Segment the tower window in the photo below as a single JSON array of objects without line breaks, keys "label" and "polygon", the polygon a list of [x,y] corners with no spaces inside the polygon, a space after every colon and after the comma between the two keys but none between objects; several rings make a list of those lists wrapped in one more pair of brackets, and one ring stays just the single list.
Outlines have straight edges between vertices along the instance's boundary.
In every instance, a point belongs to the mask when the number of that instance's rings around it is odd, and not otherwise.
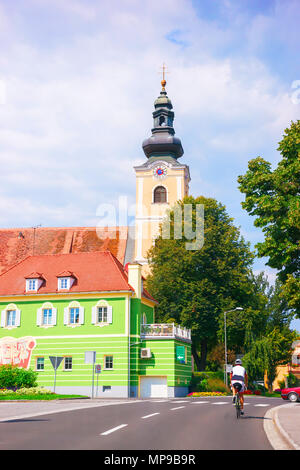
[{"label": "tower window", "polygon": [[160,116],[159,119],[159,125],[161,126],[165,126],[166,122],[165,124],[165,117],[164,116]]},{"label": "tower window", "polygon": [[154,193],[154,203],[166,203],[167,201],[167,193],[166,188],[162,186],[159,186],[155,188]]}]

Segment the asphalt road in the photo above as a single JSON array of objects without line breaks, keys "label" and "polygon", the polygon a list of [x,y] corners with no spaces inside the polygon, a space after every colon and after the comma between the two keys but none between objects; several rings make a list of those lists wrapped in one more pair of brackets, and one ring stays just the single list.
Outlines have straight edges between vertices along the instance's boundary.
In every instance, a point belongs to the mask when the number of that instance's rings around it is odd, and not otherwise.
[{"label": "asphalt road", "polygon": [[144,401],[142,400],[131,403],[116,404],[109,406],[82,409],[0,422],[0,450],[149,450],[273,450],[263,430],[264,415],[269,408],[283,404],[282,400],[256,397],[246,397],[245,415],[237,421],[230,397],[211,397],[193,399],[187,398]]}]

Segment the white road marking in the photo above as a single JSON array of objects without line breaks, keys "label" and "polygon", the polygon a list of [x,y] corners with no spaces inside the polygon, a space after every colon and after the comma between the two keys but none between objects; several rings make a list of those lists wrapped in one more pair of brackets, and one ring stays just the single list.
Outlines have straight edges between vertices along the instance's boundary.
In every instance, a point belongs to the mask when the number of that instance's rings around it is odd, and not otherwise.
[{"label": "white road marking", "polygon": [[149,401],[156,403],[167,402],[170,400],[166,399],[161,399],[163,400],[151,400]]},{"label": "white road marking", "polygon": [[177,400],[173,400],[172,402],[176,404],[179,403],[186,403],[186,400],[179,400],[181,401]]},{"label": "white road marking", "polygon": [[185,406],[179,406],[181,407],[176,407],[169,410],[175,410],[183,408],[185,408]]},{"label": "white road marking", "polygon": [[268,404],[257,404],[253,406],[257,407],[266,407],[270,405]]},{"label": "white road marking", "polygon": [[194,404],[198,404],[209,403],[209,401],[197,401],[193,402],[190,403]]},{"label": "white road marking", "polygon": [[212,402],[212,404],[218,405],[229,404],[229,402]]},{"label": "white road marking", "polygon": [[128,426],[127,424],[123,424],[121,425],[120,425],[116,427],[102,433],[100,434],[103,435],[107,435],[116,431],[124,427]]},{"label": "white road marking", "polygon": [[157,412],[155,413],[141,417],[143,419],[144,419],[157,415],[161,413]]}]

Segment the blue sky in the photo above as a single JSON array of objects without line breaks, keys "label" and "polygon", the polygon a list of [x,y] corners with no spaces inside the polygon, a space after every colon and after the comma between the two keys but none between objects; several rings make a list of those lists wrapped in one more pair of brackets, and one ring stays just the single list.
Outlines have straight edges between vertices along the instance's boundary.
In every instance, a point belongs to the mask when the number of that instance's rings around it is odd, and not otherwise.
[{"label": "blue sky", "polygon": [[[0,0],[0,144],[1,148],[0,227],[43,226],[90,226],[98,224],[97,209],[101,203],[117,203],[118,196],[127,196],[129,204],[135,203],[135,177],[133,166],[144,161],[141,143],[151,133],[153,104],[160,91],[160,67],[164,61],[168,66],[167,91],[173,103],[175,114],[174,130],[181,139],[185,152],[181,161],[189,165],[192,179],[190,189],[191,194],[213,197],[225,204],[245,238],[253,245],[262,239],[262,232],[253,226],[253,219],[240,207],[243,196],[237,188],[237,176],[246,172],[248,161],[260,155],[275,166],[279,159],[277,147],[285,128],[299,117],[300,95],[291,85],[300,79],[299,62],[299,0],[142,0],[13,0]],[[276,274],[264,264],[266,260],[255,260],[254,271],[265,270],[272,283]]]}]

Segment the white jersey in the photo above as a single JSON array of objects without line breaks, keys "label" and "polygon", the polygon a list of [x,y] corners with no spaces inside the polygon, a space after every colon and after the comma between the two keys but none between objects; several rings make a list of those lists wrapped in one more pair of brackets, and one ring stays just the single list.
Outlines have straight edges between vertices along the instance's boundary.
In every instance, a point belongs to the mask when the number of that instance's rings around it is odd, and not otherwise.
[{"label": "white jersey", "polygon": [[233,367],[232,372],[232,377],[231,379],[232,383],[237,382],[244,384],[245,380],[245,376],[246,372],[245,368],[239,365],[237,365]]}]

